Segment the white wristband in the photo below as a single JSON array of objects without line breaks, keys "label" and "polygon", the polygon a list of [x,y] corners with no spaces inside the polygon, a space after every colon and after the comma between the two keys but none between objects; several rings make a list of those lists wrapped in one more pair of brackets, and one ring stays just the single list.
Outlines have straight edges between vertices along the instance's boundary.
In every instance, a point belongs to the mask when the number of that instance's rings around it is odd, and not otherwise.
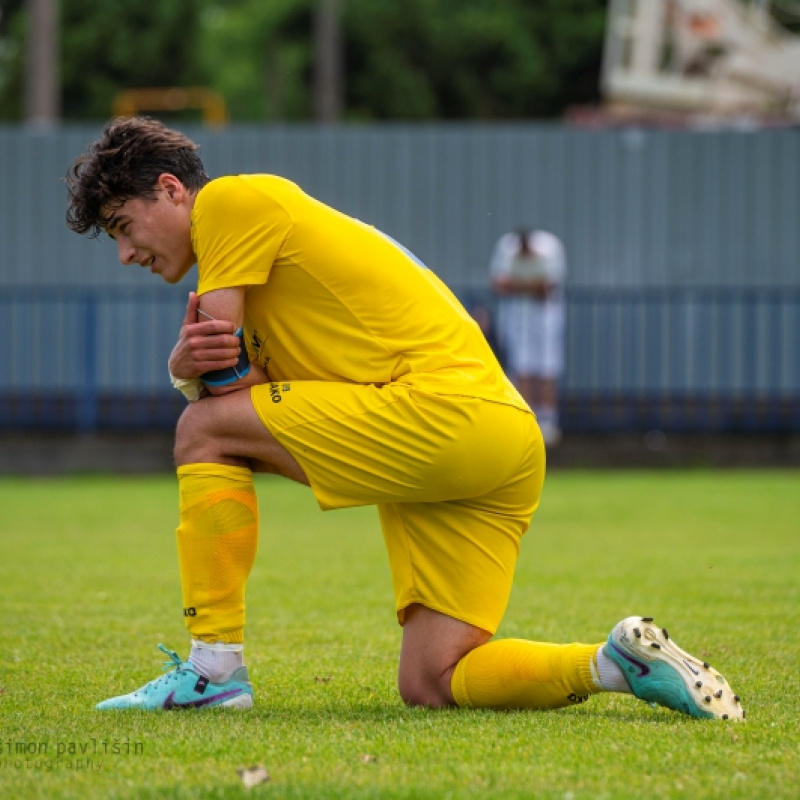
[{"label": "white wristband", "polygon": [[184,379],[175,377],[170,372],[170,379],[173,387],[179,390],[186,398],[188,402],[193,403],[197,401],[208,393],[207,389],[200,378]]}]

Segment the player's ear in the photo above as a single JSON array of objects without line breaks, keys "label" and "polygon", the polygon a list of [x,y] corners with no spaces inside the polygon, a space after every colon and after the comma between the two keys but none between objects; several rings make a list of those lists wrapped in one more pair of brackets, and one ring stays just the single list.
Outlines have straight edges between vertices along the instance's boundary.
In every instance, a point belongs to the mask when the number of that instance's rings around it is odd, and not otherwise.
[{"label": "player's ear", "polygon": [[158,187],[164,191],[168,198],[177,204],[183,200],[186,190],[181,181],[175,176],[169,173],[162,173],[159,177],[157,183]]}]

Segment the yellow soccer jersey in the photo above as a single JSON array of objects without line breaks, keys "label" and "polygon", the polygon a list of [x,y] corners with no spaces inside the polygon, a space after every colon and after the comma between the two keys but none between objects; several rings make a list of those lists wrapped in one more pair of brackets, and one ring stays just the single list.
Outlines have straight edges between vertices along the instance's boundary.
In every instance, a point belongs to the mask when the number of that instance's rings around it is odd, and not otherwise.
[{"label": "yellow soccer jersey", "polygon": [[294,183],[273,175],[240,175],[213,180],[198,193],[192,215],[192,241],[198,264],[198,293],[246,285],[244,332],[250,358],[263,366],[272,381],[317,380],[378,384],[402,382],[423,390],[443,394],[462,394],[528,408],[503,372],[479,328],[448,288],[407,250],[383,233],[308,196]]}]

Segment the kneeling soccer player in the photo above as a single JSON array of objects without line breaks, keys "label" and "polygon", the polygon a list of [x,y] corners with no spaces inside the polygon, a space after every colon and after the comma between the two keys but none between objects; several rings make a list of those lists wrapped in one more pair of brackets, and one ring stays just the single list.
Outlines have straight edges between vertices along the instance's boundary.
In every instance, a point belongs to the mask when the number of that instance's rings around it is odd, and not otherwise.
[{"label": "kneeling soccer player", "polygon": [[70,228],[81,233],[106,231],[116,242],[122,264],[139,264],[173,284],[198,264],[198,292],[190,292],[184,322],[169,363],[173,382],[191,401],[178,423],[175,452],[180,496],[180,522],[177,535],[185,618],[192,640],[188,661],[165,649],[173,669],[138,690],[100,703],[102,709],[252,706],[253,692],[243,660],[245,585],[256,554],[258,514],[252,471],[273,472],[310,486],[321,509],[376,504],[390,561],[398,619],[403,629],[398,681],[401,696],[409,705],[552,709],[577,703],[600,691],[620,691],[699,717],[743,717],[740,703],[718,672],[684,652],[648,618],[628,617],[613,629],[606,644],[555,644],[492,638],[505,611],[521,540],[538,505],[545,472],[544,444],[534,415],[504,374],[476,324],[441,281],[401,245],[379,231],[308,196],[297,185],[274,175],[238,175],[209,180],[193,142],[153,119],[112,120],[68,173]]}]

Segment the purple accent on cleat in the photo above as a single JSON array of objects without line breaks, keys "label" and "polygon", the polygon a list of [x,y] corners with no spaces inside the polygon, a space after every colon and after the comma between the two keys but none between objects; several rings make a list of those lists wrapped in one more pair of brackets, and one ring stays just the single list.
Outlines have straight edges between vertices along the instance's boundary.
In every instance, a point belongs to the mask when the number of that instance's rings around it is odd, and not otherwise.
[{"label": "purple accent on cleat", "polygon": [[167,710],[191,708],[198,708],[223,701],[239,695],[243,692],[240,688],[226,692],[211,697],[183,703],[174,702],[174,691],[170,693],[163,703],[163,709]]},{"label": "purple accent on cleat", "polygon": [[682,663],[696,676],[700,676],[700,672],[693,667],[688,660],[684,659],[682,659]]},{"label": "purple accent on cleat", "polygon": [[638,677],[642,677],[648,675],[650,672],[650,668],[644,663],[635,659],[616,645],[613,641],[609,641],[608,643],[617,654],[640,670]]}]

